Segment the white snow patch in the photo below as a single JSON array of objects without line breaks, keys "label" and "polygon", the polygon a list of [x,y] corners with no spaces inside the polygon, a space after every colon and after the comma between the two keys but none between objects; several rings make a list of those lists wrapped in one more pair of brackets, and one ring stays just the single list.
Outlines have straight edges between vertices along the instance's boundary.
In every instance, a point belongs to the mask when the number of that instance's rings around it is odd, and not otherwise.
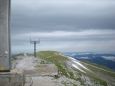
[{"label": "white snow patch", "polygon": [[85,69],[91,72],[91,71],[80,63],[81,62],[71,57],[68,58],[72,59],[72,61],[80,66]]},{"label": "white snow patch", "polygon": [[83,68],[89,71],[91,70],[88,69],[76,60],[77,61],[72,61],[77,64]]},{"label": "white snow patch", "polygon": [[85,73],[87,73],[81,69],[74,64],[72,64],[72,66]]},{"label": "white snow patch", "polygon": [[75,60],[77,60],[73,58],[68,56],[70,59]]}]

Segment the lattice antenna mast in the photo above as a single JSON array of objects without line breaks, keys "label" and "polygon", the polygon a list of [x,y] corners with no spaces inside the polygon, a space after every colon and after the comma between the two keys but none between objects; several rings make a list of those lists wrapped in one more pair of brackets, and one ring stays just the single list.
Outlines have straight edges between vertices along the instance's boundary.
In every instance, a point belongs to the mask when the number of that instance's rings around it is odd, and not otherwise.
[{"label": "lattice antenna mast", "polygon": [[32,41],[30,37],[30,44],[34,44],[34,55],[36,58],[36,44],[39,44],[40,43],[40,39],[37,41]]}]

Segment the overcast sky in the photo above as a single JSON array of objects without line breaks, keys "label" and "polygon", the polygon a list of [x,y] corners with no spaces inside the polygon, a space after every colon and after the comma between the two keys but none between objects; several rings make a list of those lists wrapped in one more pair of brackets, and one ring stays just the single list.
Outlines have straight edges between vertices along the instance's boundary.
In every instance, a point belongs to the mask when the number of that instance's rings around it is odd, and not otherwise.
[{"label": "overcast sky", "polygon": [[41,40],[40,44],[37,44],[37,51],[46,50],[54,50],[62,52],[67,52],[71,51],[78,52],[115,52],[115,0],[12,0],[11,5],[11,37],[12,49],[12,53],[16,53],[25,52],[32,53],[34,48],[34,45],[29,42],[31,37],[32,40]]}]

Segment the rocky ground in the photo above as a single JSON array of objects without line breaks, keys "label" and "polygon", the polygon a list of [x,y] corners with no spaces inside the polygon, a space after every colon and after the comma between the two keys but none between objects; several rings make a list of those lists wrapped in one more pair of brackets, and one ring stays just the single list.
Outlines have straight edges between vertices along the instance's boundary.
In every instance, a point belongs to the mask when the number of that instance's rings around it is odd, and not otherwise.
[{"label": "rocky ground", "polygon": [[[55,76],[53,76],[57,74],[54,74],[53,73],[57,73],[55,72],[57,71],[58,74],[58,70],[57,70],[54,72],[52,73],[52,76],[50,71],[49,75],[46,73],[45,77],[42,72],[41,76],[38,72],[38,74],[34,74],[37,73],[33,70],[36,70],[36,66],[39,65],[41,65],[41,63],[43,60],[39,58],[37,58],[33,56],[29,56],[25,55],[27,56],[19,56],[15,57],[18,59],[12,61],[12,69],[15,69],[22,70],[26,71],[27,74],[25,74],[27,79],[28,77],[31,78],[32,81],[31,82],[32,86],[39,86],[37,85],[42,86],[74,86],[74,84],[78,84],[76,85],[81,86],[80,84],[81,83],[72,79],[67,78],[63,76],[61,76],[58,78]],[[55,71],[52,69],[56,69],[54,68],[49,69],[53,71]],[[43,73],[43,69],[40,69],[39,69],[39,71],[41,70]],[[27,71],[32,71],[28,73],[27,72]]]},{"label": "rocky ground", "polygon": [[114,76],[115,72],[113,71],[104,69],[103,67],[101,68],[98,66],[91,63],[82,62],[77,60],[70,57],[67,57],[62,54],[58,52],[50,51],[45,51],[37,53],[37,57],[25,55],[20,55],[15,57],[15,59],[16,60],[12,59],[12,69],[24,70],[25,76],[26,74],[26,80],[31,79],[31,86],[114,86],[115,84],[115,78]]}]

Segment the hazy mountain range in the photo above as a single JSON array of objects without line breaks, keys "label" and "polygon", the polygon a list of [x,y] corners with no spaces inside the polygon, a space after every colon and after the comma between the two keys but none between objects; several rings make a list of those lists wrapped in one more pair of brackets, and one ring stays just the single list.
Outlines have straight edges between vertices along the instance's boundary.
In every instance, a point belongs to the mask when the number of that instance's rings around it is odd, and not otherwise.
[{"label": "hazy mountain range", "polygon": [[85,60],[95,63],[108,67],[114,70],[115,70],[115,54],[109,53],[99,53],[85,52],[67,52],[63,53],[67,56],[68,56],[72,57],[78,60]]}]

